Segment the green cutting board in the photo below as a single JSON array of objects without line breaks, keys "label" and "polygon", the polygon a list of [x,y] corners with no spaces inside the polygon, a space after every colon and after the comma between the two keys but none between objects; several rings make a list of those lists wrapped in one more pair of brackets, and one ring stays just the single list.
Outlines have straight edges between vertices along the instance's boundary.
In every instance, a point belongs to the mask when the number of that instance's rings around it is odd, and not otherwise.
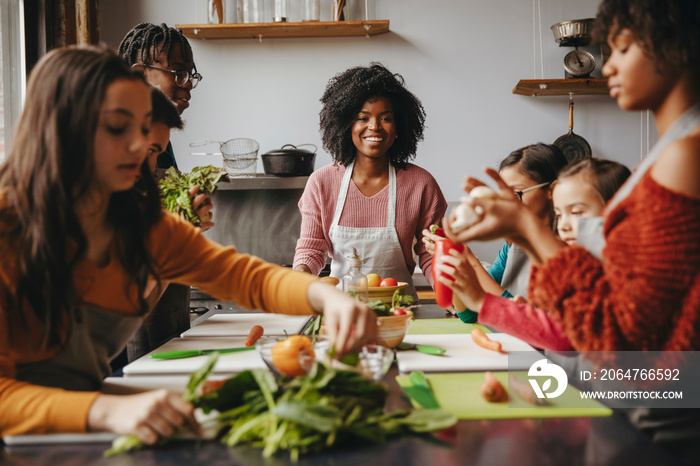
[{"label": "green cutting board", "polygon": [[489,329],[480,324],[466,324],[459,319],[451,318],[440,318],[436,319],[416,319],[410,322],[407,334],[411,335],[430,334],[469,334],[473,328],[480,328],[486,333],[492,333]]},{"label": "green cutting board", "polygon": [[[594,400],[580,400],[579,392],[574,386],[569,385],[564,393],[555,399],[549,399],[550,406],[533,406],[514,394],[510,395],[512,408],[507,402],[494,403],[488,402],[480,396],[480,388],[485,379],[483,372],[471,373],[457,373],[425,374],[442,409],[451,413],[459,419],[502,419],[527,418],[595,417],[612,415],[612,410]],[[493,372],[495,376],[507,390],[508,372]],[[400,386],[412,386],[408,376],[399,375],[395,377]],[[525,381],[528,372],[512,372],[518,380]],[[566,401],[576,399],[577,408],[565,407]],[[418,404],[411,400],[414,407],[421,408]]]}]

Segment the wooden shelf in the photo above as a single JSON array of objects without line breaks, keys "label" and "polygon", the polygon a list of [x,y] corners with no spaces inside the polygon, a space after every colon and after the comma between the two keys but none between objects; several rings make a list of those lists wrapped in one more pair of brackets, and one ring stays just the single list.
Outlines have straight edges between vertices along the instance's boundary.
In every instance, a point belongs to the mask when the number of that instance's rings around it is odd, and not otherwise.
[{"label": "wooden shelf", "polygon": [[608,94],[607,79],[603,78],[586,78],[584,79],[555,79],[533,80],[520,80],[512,92],[515,94],[534,97],[540,96],[569,95],[570,92],[580,95],[589,94]]},{"label": "wooden shelf", "polygon": [[247,39],[282,38],[331,37],[358,36],[370,36],[389,32],[389,20],[371,20],[367,21],[310,22],[243,23],[219,24],[188,24],[174,25],[182,30],[184,35],[191,39]]}]

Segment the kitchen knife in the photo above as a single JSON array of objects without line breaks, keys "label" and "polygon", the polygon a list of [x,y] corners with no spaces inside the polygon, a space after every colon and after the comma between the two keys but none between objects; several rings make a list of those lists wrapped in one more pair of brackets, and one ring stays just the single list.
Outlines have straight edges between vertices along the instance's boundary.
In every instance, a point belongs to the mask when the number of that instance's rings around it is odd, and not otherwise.
[{"label": "kitchen knife", "polygon": [[426,409],[438,409],[440,406],[431,388],[427,379],[422,371],[412,371],[409,378],[413,386],[400,388],[411,398]]},{"label": "kitchen knife", "polygon": [[429,345],[419,345],[403,342],[398,345],[396,349],[400,351],[409,350],[415,350],[425,354],[434,355],[442,355],[447,351],[443,348]]},{"label": "kitchen knife", "polygon": [[220,349],[189,350],[184,350],[164,352],[150,354],[149,357],[153,359],[177,359],[193,357],[203,355],[208,355],[215,352],[222,354],[241,352],[247,351],[255,349],[254,345],[249,347],[244,347]]}]

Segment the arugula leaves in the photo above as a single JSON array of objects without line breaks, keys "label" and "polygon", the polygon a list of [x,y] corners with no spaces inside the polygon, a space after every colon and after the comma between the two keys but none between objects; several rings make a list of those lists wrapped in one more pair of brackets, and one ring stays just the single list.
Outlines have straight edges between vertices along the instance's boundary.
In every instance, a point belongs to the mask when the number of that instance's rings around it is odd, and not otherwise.
[{"label": "arugula leaves", "polygon": [[189,190],[192,186],[199,185],[201,193],[212,194],[216,189],[216,184],[220,181],[228,181],[228,173],[223,169],[209,165],[209,166],[194,167],[190,173],[181,174],[173,166],[166,171],[166,177],[159,182],[159,187],[161,195],[161,203],[164,208],[169,211],[177,214],[184,218],[196,226],[200,226],[202,221],[194,209],[189,194]]}]

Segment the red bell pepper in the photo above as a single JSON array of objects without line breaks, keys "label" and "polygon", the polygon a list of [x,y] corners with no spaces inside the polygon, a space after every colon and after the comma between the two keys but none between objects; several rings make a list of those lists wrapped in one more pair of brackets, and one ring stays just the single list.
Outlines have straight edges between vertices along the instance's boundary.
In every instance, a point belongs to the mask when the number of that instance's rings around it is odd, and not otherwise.
[{"label": "red bell pepper", "polygon": [[455,249],[461,253],[464,252],[464,244],[455,244],[448,237],[435,242],[435,251],[432,270],[434,282],[434,288],[436,299],[436,304],[445,309],[446,309],[452,305],[453,290],[438,280],[438,276],[442,275],[451,279],[454,278],[444,273],[438,272],[436,269],[436,265],[442,262],[442,256],[449,255],[451,250]]}]

